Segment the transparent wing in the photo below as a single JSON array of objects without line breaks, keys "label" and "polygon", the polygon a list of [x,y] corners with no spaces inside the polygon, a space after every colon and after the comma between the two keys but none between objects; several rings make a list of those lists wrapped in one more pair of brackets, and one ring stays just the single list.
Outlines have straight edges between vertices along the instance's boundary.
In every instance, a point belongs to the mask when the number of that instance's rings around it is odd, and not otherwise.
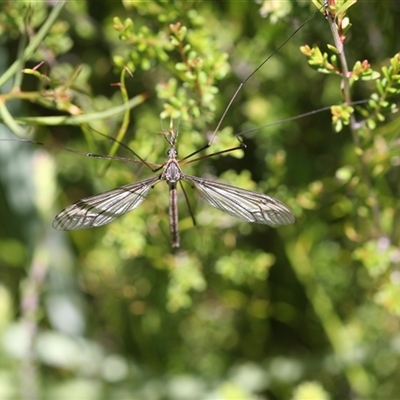
[{"label": "transparent wing", "polygon": [[62,211],[54,218],[52,226],[56,229],[61,230],[76,230],[100,226],[107,224],[139,206],[146,197],[150,189],[160,178],[157,176],[135,183],[126,185],[103,193],[85,198],[69,206]]},{"label": "transparent wing", "polygon": [[295,217],[291,210],[284,204],[278,200],[269,196],[259,193],[239,188],[216,181],[207,180],[184,174],[183,179],[193,183],[202,198],[210,205],[233,216],[246,221],[274,226],[287,225],[295,222]]}]

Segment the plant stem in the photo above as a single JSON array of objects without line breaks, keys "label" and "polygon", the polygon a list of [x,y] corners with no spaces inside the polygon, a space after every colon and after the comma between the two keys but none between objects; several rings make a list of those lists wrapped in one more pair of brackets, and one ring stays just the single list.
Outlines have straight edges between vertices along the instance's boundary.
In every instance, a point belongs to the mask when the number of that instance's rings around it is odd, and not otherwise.
[{"label": "plant stem", "polygon": [[[368,189],[369,196],[368,203],[372,210],[374,230],[374,236],[379,237],[382,235],[380,211],[379,203],[371,181],[369,172],[364,161],[364,152],[361,146],[360,137],[358,133],[363,124],[358,123],[353,113],[350,117],[350,129],[356,148],[356,153],[358,156],[360,162],[361,176]],[[350,80],[350,73],[348,67],[343,43],[339,35],[337,25],[328,8],[326,10],[326,15],[333,37],[336,49],[337,49],[342,67],[342,88],[344,99],[346,104],[351,105],[352,103]]]},{"label": "plant stem", "polygon": [[[26,61],[35,51],[42,42],[57,19],[65,3],[65,0],[62,0],[57,2],[55,6],[51,12],[49,16],[36,35],[26,48],[22,55],[24,61]],[[0,87],[4,85],[17,71],[21,66],[21,60],[16,60],[0,78]]]}]

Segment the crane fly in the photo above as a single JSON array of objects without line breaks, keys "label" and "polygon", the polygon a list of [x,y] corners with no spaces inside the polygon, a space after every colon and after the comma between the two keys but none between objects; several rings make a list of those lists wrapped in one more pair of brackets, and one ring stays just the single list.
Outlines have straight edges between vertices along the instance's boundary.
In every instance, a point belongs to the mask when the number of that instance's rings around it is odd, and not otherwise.
[{"label": "crane fly", "polygon": [[[107,224],[138,207],[147,196],[151,188],[165,180],[169,187],[169,218],[172,247],[176,248],[180,246],[178,223],[177,187],[182,181],[196,188],[200,196],[207,204],[242,220],[271,226],[275,227],[294,223],[295,217],[291,210],[284,204],[275,198],[259,193],[243,189],[217,181],[197,177],[183,173],[181,166],[187,163],[187,159],[198,153],[201,149],[180,160],[177,159],[178,153],[175,146],[177,141],[178,131],[171,126],[171,130],[162,133],[170,146],[167,154],[169,159],[154,172],[162,170],[161,174],[77,201],[60,212],[55,218],[52,225],[56,230],[76,230],[101,226]],[[216,154],[237,149],[237,148],[215,153]],[[199,160],[195,159],[188,162]]]},{"label": "crane fly", "polygon": [[[109,223],[138,207],[144,200],[152,187],[165,180],[169,187],[169,218],[172,247],[176,248],[180,246],[178,223],[177,190],[178,183],[183,188],[182,182],[188,183],[192,187],[196,188],[200,196],[205,202],[213,207],[244,221],[268,225],[274,227],[295,223],[295,217],[293,213],[285,204],[274,198],[264,194],[240,188],[214,180],[206,179],[186,174],[182,171],[181,166],[210,156],[224,153],[245,147],[240,140],[241,145],[237,147],[187,161],[191,157],[211,146],[227,113],[238,94],[246,82],[307,23],[318,12],[316,12],[298,27],[282,44],[242,81],[231,98],[207,144],[198,150],[179,160],[176,145],[178,131],[171,126],[168,132],[162,132],[170,147],[167,153],[169,159],[163,164],[154,170],[150,164],[133,152],[139,160],[127,159],[122,157],[104,156],[103,158],[123,161],[140,162],[150,168],[154,172],[163,171],[158,175],[92,196],[80,200],[62,210],[54,219],[52,226],[58,230],[77,230],[101,226]],[[236,135],[238,140],[242,134],[253,132],[256,128]],[[47,144],[30,140],[20,140],[41,145]],[[83,153],[69,149],[63,149],[83,156]],[[94,154],[85,154],[94,157],[101,157]],[[126,146],[114,139],[109,137],[121,145]],[[184,190],[186,201],[188,200]],[[59,147],[51,145],[48,147]]]},{"label": "crane fly", "polygon": [[[185,182],[196,188],[201,198],[209,205],[244,221],[268,225],[274,227],[295,223],[295,217],[293,213],[285,204],[274,198],[261,193],[247,190],[217,181],[197,177],[183,173],[181,166],[206,157],[186,161],[194,155],[210,147],[227,113],[236,97],[246,82],[278,51],[317,13],[315,13],[298,27],[291,36],[287,39],[249,75],[242,81],[230,100],[217,125],[207,145],[180,160],[177,159],[178,153],[175,146],[177,141],[178,131],[171,126],[169,132],[162,132],[170,147],[167,153],[169,158],[166,162],[153,172],[162,171],[159,175],[134,183],[128,184],[112,190],[82,199],[62,210],[55,218],[52,225],[57,230],[76,230],[100,226],[107,224],[138,207],[147,196],[151,188],[163,180],[169,185],[169,217],[172,246],[177,249],[180,245],[178,225],[177,186]],[[241,146],[211,154],[215,155],[245,147]],[[151,168],[147,162],[138,157],[145,165]]]},{"label": "crane fly", "polygon": [[[308,22],[309,18],[295,30],[293,34],[287,39],[248,76],[242,81],[230,100],[207,145],[180,160],[177,159],[178,153],[175,146],[177,141],[178,131],[171,126],[169,132],[162,132],[170,147],[167,153],[169,159],[155,171],[163,170],[159,175],[134,183],[122,186],[112,190],[82,199],[62,210],[55,218],[52,225],[57,230],[76,230],[100,226],[107,224],[138,207],[147,196],[151,188],[163,180],[169,185],[169,217],[172,246],[177,249],[180,245],[178,222],[177,185],[185,182],[196,188],[201,198],[209,205],[244,221],[268,225],[274,227],[295,223],[294,213],[284,204],[275,198],[256,192],[243,189],[217,181],[197,177],[183,173],[181,166],[203,158],[194,159],[186,161],[194,155],[210,147],[228,111],[239,92],[247,81],[295,34]],[[241,146],[212,154],[214,155],[223,153],[244,147]],[[145,165],[149,167],[148,163],[138,157]]]}]

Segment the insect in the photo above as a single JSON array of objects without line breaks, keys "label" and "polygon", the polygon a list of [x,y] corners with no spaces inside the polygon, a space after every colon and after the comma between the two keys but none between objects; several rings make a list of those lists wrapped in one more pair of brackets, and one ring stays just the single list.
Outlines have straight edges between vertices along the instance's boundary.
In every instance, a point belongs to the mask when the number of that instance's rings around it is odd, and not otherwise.
[{"label": "insect", "polygon": [[[275,198],[256,192],[243,189],[220,182],[188,175],[183,172],[181,167],[188,162],[187,160],[211,145],[227,112],[244,84],[299,30],[307,23],[308,19],[246,78],[241,83],[232,97],[214,131],[208,144],[204,147],[180,160],[175,146],[177,141],[178,131],[172,127],[172,121],[169,132],[162,132],[170,147],[167,153],[169,159],[154,172],[162,170],[159,175],[134,183],[122,186],[112,190],[82,199],[62,210],[55,218],[53,222],[53,228],[60,230],[76,230],[100,226],[107,224],[138,207],[148,195],[151,188],[165,180],[169,187],[169,218],[172,247],[176,248],[180,246],[178,223],[177,186],[185,182],[197,189],[201,198],[209,205],[244,221],[268,225],[274,227],[295,223],[295,217],[292,211],[284,204]],[[244,147],[239,147],[216,153],[218,154]],[[192,158],[189,162],[196,161]]]},{"label": "insect", "polygon": [[[286,205],[274,198],[264,194],[239,188],[219,181],[201,178],[186,174],[181,169],[184,165],[206,157],[193,159],[194,155],[211,146],[226,115],[237,95],[244,85],[255,73],[309,21],[310,17],[248,76],[242,81],[227,105],[207,145],[182,159],[178,159],[178,153],[176,147],[178,135],[178,130],[171,125],[169,130],[162,133],[169,145],[168,160],[156,169],[151,168],[149,163],[138,157],[138,161],[149,167],[155,172],[162,171],[155,176],[80,200],[62,210],[55,218],[52,225],[56,230],[76,230],[90,228],[105,225],[133,210],[141,204],[154,186],[163,181],[167,183],[169,190],[169,210],[170,232],[172,245],[175,249],[180,246],[178,223],[177,190],[178,185],[183,188],[183,182],[196,189],[202,199],[209,205],[244,221],[268,225],[273,227],[295,223],[294,214]],[[241,141],[241,145],[235,148],[214,153],[214,155],[245,147]],[[122,157],[106,157],[105,158],[122,160]],[[24,140],[31,143],[44,144],[37,142]]]},{"label": "insect", "polygon": [[177,159],[178,153],[175,147],[178,135],[178,130],[173,128],[172,121],[169,132],[162,133],[170,146],[167,153],[169,158],[158,170],[162,170],[161,174],[135,183],[130,184],[96,195],[82,199],[67,207],[56,216],[52,224],[53,228],[60,230],[76,230],[101,226],[107,224],[138,207],[144,200],[151,189],[159,182],[166,181],[169,187],[169,216],[172,247],[176,248],[180,247],[178,224],[177,185],[186,182],[195,187],[203,200],[208,204],[216,208],[242,220],[272,226],[288,225],[294,223],[295,217],[291,210],[284,204],[275,198],[259,193],[243,189],[220,182],[184,174],[181,168],[187,159],[199,152],[195,152],[181,160]]}]

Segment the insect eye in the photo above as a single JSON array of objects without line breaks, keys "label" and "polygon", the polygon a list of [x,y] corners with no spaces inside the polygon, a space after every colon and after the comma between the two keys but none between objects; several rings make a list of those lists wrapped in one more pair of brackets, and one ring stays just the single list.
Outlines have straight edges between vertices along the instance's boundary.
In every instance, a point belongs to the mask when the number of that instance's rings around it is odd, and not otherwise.
[{"label": "insect eye", "polygon": [[168,157],[177,157],[178,153],[176,149],[168,149],[167,154]]}]

